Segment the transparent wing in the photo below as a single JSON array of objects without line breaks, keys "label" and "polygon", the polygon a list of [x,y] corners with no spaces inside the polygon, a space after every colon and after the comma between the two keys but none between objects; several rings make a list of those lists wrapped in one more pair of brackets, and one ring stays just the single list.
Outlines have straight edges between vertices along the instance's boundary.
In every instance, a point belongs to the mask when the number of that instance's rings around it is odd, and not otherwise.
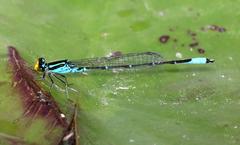
[{"label": "transparent wing", "polygon": [[163,61],[163,59],[160,55],[160,54],[153,52],[143,52],[141,53],[135,53],[123,54],[119,56],[105,57],[90,58],[77,60],[69,61],[70,66],[77,67],[89,67],[91,68],[104,66],[113,67],[131,65],[145,65],[155,63],[159,63]]}]

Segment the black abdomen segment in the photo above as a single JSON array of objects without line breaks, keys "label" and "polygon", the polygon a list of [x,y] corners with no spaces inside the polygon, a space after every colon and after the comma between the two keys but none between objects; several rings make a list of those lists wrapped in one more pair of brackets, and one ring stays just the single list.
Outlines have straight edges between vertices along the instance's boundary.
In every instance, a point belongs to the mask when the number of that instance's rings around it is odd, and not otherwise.
[{"label": "black abdomen segment", "polygon": [[[194,59],[182,59],[184,60],[174,60],[168,61],[152,62],[148,63],[136,64],[119,65],[111,66],[101,66],[87,67],[84,68],[88,69],[100,69],[105,70],[109,69],[122,68],[131,68],[143,66],[152,66],[166,64],[189,64],[187,63],[191,64],[192,63],[193,65],[192,61]],[[204,63],[212,63],[215,61],[211,59],[203,58],[207,61]],[[204,64],[201,62],[197,63],[195,63],[196,64]],[[194,58],[195,61],[197,59],[195,58]]]}]

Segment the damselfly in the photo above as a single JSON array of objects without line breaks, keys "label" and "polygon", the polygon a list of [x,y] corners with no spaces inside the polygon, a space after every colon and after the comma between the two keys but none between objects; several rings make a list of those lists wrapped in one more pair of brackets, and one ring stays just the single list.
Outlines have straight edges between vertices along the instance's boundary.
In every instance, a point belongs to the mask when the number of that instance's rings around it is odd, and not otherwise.
[{"label": "damselfly", "polygon": [[154,66],[166,64],[202,64],[213,63],[215,59],[210,59],[202,57],[198,58],[192,58],[188,59],[176,60],[164,61],[160,54],[153,52],[143,52],[141,53],[133,53],[123,54],[115,56],[106,57],[86,58],[87,59],[74,60],[72,61],[67,59],[55,61],[47,63],[45,59],[41,57],[37,61],[34,66],[34,70],[38,71],[43,72],[43,74],[42,78],[46,78],[45,77],[47,74],[50,79],[52,84],[54,84],[53,78],[51,77],[54,77],[63,83],[67,86],[68,85],[67,80],[65,74],[76,73],[86,73],[87,71],[94,70],[108,70],[112,69],[125,68],[127,69],[146,66]]}]

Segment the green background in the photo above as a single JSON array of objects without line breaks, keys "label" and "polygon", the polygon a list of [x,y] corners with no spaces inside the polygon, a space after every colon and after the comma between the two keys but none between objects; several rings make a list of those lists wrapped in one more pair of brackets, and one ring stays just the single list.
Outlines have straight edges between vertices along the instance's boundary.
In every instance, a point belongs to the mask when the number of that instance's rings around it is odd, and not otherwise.
[{"label": "green background", "polygon": [[[35,120],[32,125],[25,127],[22,123],[13,121],[21,116],[21,105],[17,95],[11,88],[11,70],[7,65],[7,46],[11,45],[16,47],[26,61],[32,66],[37,57],[43,56],[49,61],[68,58],[75,59],[90,57],[105,56],[111,52],[118,51],[125,53],[150,51],[159,52],[167,60],[176,59],[176,52],[180,52],[184,58],[188,58],[201,56],[214,58],[216,63],[209,65],[167,65],[149,69],[135,70],[130,70],[118,73],[114,73],[110,71],[102,71],[90,72],[86,75],[69,76],[68,80],[78,92],[70,92],[69,96],[79,104],[78,123],[81,145],[204,145],[223,145],[240,144],[240,118],[239,114],[240,108],[239,74],[240,60],[239,48],[240,0],[202,0],[198,1],[188,0],[181,1],[177,0],[168,1],[152,0],[118,0],[112,1],[97,0],[93,1],[79,0],[43,0],[39,1],[29,0],[0,0],[0,75],[0,133],[18,136],[27,141],[42,144],[50,144],[44,137],[46,133],[43,120]],[[187,34],[188,30],[198,33],[196,37],[201,47],[206,50],[205,54],[199,54],[194,48],[192,52],[187,45],[193,41]],[[55,89],[51,91],[54,97],[67,115],[69,113],[66,96]],[[227,31],[223,33],[211,31],[204,31],[200,29],[213,24],[225,27]],[[168,43],[162,45],[158,40],[162,34],[167,34],[171,37]],[[178,39],[177,43],[173,42],[173,38]],[[168,30],[173,27],[173,32]]]}]

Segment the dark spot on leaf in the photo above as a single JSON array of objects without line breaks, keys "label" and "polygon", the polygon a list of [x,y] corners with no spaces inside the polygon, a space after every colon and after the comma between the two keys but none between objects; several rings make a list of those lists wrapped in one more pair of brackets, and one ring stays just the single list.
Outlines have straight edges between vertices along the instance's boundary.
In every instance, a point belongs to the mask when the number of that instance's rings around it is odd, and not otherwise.
[{"label": "dark spot on leaf", "polygon": [[110,57],[115,57],[122,56],[122,52],[120,51],[115,51],[111,53]]},{"label": "dark spot on leaf", "polygon": [[162,35],[161,37],[160,35],[159,41],[162,43],[167,43],[170,38],[170,36],[168,35]]},{"label": "dark spot on leaf", "polygon": [[200,30],[202,31],[206,31],[206,28],[205,27],[201,27]]},{"label": "dark spot on leaf", "polygon": [[223,27],[219,27],[218,31],[221,32],[225,32],[226,30],[227,29]]},{"label": "dark spot on leaf", "polygon": [[205,53],[205,50],[202,48],[198,48],[198,53],[203,54]]},{"label": "dark spot on leaf", "polygon": [[178,41],[176,37],[175,39],[174,37],[173,42],[177,43]]},{"label": "dark spot on leaf", "polygon": [[198,42],[194,42],[190,44],[189,43],[189,47],[193,48],[199,45],[199,43]]},{"label": "dark spot on leaf", "polygon": [[187,30],[187,34],[193,37],[197,36],[197,33],[194,32],[190,30]]},{"label": "dark spot on leaf", "polygon": [[172,28],[169,28],[170,33],[171,32],[176,31]]},{"label": "dark spot on leaf", "polygon": [[202,31],[211,30],[211,31],[220,32],[226,32],[227,31],[226,28],[222,27],[223,26],[213,25],[209,25],[205,27],[202,27],[201,29]]},{"label": "dark spot on leaf", "polygon": [[192,39],[193,41],[197,41],[196,37],[192,37]]}]

